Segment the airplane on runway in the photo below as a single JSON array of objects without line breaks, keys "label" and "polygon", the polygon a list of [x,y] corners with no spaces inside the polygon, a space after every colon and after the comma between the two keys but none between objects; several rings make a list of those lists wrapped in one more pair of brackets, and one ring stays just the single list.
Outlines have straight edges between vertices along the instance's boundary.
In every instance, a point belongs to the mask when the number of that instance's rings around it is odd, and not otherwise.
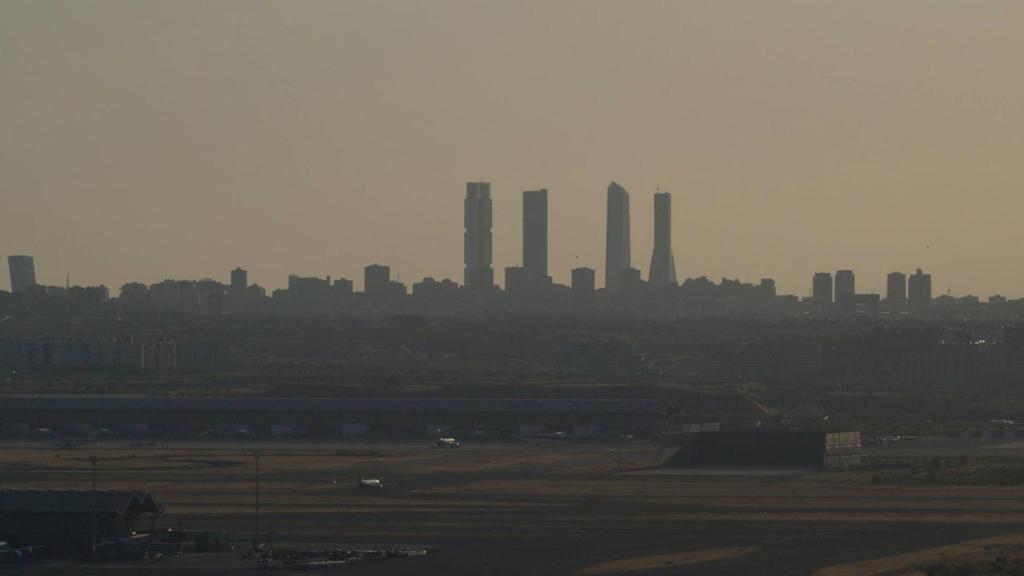
[{"label": "airplane on runway", "polygon": [[[357,485],[360,491],[367,491],[371,492],[376,491],[381,491],[384,489],[384,485],[381,479],[363,478],[360,469],[357,473],[357,477],[358,481]],[[337,485],[340,483],[334,478],[332,478],[332,484]]]}]

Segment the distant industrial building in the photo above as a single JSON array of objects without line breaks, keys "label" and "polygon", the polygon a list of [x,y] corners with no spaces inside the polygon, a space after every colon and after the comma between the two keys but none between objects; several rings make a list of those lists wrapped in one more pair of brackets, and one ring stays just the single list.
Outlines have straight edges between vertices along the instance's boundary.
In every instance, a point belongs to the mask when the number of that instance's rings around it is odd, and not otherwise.
[{"label": "distant industrial building", "polygon": [[548,193],[546,189],[523,192],[523,228],[522,232],[523,252],[523,266],[527,279],[532,282],[540,281],[548,278]]},{"label": "distant industrial building", "polygon": [[744,430],[740,431],[717,431],[690,433],[669,439],[680,444],[680,449],[666,460],[665,467],[709,466],[744,466],[817,467],[833,470],[842,470],[861,464],[862,456],[860,432],[833,432],[786,430]]},{"label": "distant industrial building", "polygon": [[825,272],[814,273],[812,284],[812,301],[814,308],[820,311],[829,311],[833,304],[833,283],[832,274]]},{"label": "distant industrial building", "polygon": [[676,271],[672,249],[671,234],[672,230],[671,217],[671,194],[667,192],[657,192],[654,197],[654,244],[648,280],[649,284],[655,287],[661,287],[677,284]]},{"label": "distant industrial building", "polygon": [[490,182],[468,182],[466,188],[466,197],[464,203],[464,251],[465,273],[464,284],[468,290],[490,290],[494,285],[492,262],[492,204]]},{"label": "distant industrial building", "polygon": [[614,181],[609,184],[607,191],[606,255],[605,270],[605,288],[611,292],[619,292],[622,288],[621,280],[623,270],[631,269],[630,222],[629,196],[625,189]]},{"label": "distant industrial building", "polygon": [[576,296],[583,296],[592,295],[595,290],[595,269],[584,267],[578,267],[571,270],[571,286],[572,294]]},{"label": "distant industrial building", "polygon": [[886,290],[886,301],[890,306],[898,308],[903,307],[907,302],[907,275],[901,272],[892,272],[887,275]]},{"label": "distant industrial building", "polygon": [[34,264],[34,260],[32,256],[20,255],[12,255],[8,257],[11,289],[12,293],[18,293],[23,292],[29,288],[36,285],[36,280]]},{"label": "distant industrial building", "polygon": [[930,274],[924,274],[922,269],[918,268],[915,273],[909,277],[908,286],[909,304],[913,307],[923,307],[929,305],[932,299],[932,279]]},{"label": "distant industrial building", "polygon": [[49,550],[66,553],[90,550],[93,544],[111,537],[128,537],[136,526],[149,528],[148,519],[157,517],[163,510],[148,493],[123,491],[51,490],[0,490],[0,539],[16,547],[44,546]]}]

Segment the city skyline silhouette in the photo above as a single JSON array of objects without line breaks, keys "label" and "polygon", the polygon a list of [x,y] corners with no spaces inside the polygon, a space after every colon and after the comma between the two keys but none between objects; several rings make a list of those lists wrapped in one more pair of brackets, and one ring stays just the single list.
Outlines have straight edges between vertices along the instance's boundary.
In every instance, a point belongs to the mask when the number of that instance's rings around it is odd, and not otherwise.
[{"label": "city skyline silhouette", "polygon": [[1024,208],[1019,161],[1024,81],[1012,56],[1024,48],[1014,25],[1024,8],[1017,5],[898,4],[736,6],[587,3],[493,7],[460,2],[308,4],[166,5],[153,9],[126,2],[99,2],[88,6],[22,2],[0,6],[0,81],[5,87],[6,136],[0,142],[3,253],[35,255],[41,283],[119,284],[173,278],[226,278],[226,270],[240,264],[268,288],[283,287],[289,274],[342,276],[357,279],[368,262],[386,263],[405,280],[463,277],[462,200],[466,180],[492,183],[494,268],[521,265],[521,192],[548,189],[550,275],[567,285],[572,267],[591,266],[604,278],[605,187],[614,178],[631,194],[632,258],[646,278],[653,239],[653,195],[659,188],[673,193],[672,248],[678,277],[776,278],[780,293],[809,294],[812,271],[855,269],[865,290],[883,292],[886,273],[924,268],[936,276],[936,293],[1024,296],[1024,263],[1015,253],[1022,236],[1011,215]]}]

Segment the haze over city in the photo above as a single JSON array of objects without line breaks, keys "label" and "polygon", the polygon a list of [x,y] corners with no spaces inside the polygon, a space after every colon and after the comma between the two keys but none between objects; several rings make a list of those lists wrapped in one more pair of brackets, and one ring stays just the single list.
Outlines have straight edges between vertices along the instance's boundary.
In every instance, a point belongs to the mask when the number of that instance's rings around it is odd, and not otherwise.
[{"label": "haze over city", "polygon": [[328,573],[368,576],[642,575],[1024,576],[1024,464],[1024,135],[1024,2],[932,0],[544,0],[0,0],[0,468],[0,566],[31,576],[92,576],[114,572],[188,576]]},{"label": "haze over city", "polygon": [[812,271],[854,268],[865,291],[882,292],[887,271],[924,268],[936,276],[935,293],[1024,296],[1018,215],[1024,207],[1021,167],[1024,79],[1016,58],[1024,49],[1018,26],[1024,7],[1015,2],[699,3],[627,2],[487,3],[267,2],[151,3],[97,1],[66,3],[7,2],[0,5],[0,79],[4,130],[0,139],[0,244],[8,254],[34,254],[41,282],[119,285],[131,281],[224,276],[229,266],[244,265],[253,279],[270,288],[284,286],[290,273],[360,278],[363,265],[381,261],[407,283],[428,276],[462,281],[462,202],[466,180],[489,180],[494,200],[494,265],[497,270],[520,263],[522,190],[549,189],[550,273],[567,285],[572,266],[604,266],[605,186],[614,179],[631,191],[633,257],[644,269],[651,252],[653,196],[658,187],[673,193],[673,250],[679,277],[776,278],[780,292],[809,295]]}]

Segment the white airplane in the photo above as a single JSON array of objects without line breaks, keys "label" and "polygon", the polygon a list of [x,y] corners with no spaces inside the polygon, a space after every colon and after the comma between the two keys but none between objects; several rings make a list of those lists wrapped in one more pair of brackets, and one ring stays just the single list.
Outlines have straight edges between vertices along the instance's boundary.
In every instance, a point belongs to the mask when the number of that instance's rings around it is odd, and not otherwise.
[{"label": "white airplane", "polygon": [[436,440],[432,445],[433,448],[458,448],[462,445],[455,438],[451,437],[441,437]]},{"label": "white airplane", "polygon": [[[358,488],[362,491],[381,491],[384,487],[382,480],[378,479],[362,478],[361,469],[358,473]],[[337,485],[340,483],[334,478],[332,478],[332,484]]]}]

